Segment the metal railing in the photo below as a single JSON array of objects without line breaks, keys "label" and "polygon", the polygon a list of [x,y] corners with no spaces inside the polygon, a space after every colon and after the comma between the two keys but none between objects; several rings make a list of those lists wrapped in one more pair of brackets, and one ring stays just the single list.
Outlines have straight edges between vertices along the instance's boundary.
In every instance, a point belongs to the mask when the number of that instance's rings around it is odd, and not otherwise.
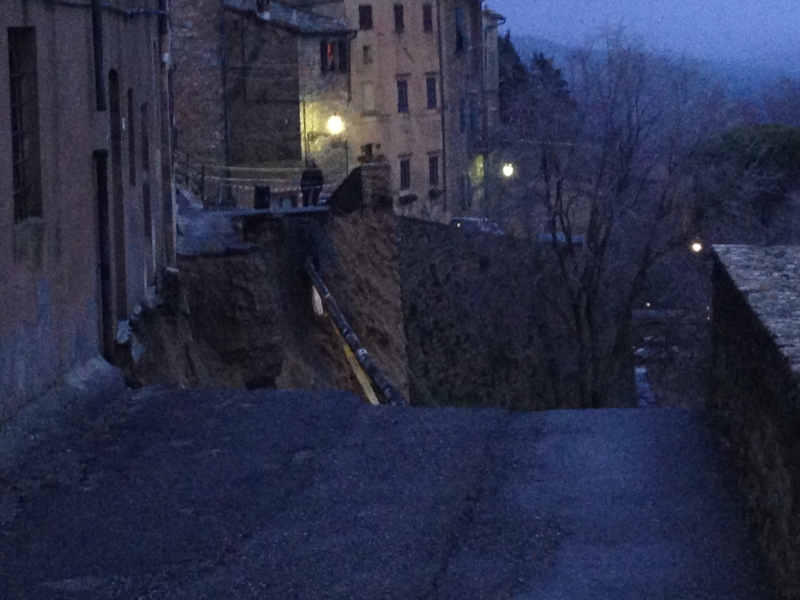
[{"label": "metal railing", "polygon": [[[301,179],[303,167],[299,166],[259,167],[235,166],[225,166],[202,161],[188,154],[182,154],[176,159],[175,170],[176,182],[190,189],[200,200],[207,210],[222,210],[236,207],[243,208],[262,208],[276,210],[303,206],[303,197]],[[331,194],[341,182],[332,182],[323,185],[320,196],[324,197]]]},{"label": "metal railing", "polygon": [[384,404],[397,405],[406,405],[407,403],[401,392],[397,388],[374,362],[368,352],[361,344],[359,339],[348,323],[330,292],[315,267],[309,262],[305,267],[315,288],[319,294],[338,332],[345,341],[350,350],[370,380],[378,389],[385,400]]}]

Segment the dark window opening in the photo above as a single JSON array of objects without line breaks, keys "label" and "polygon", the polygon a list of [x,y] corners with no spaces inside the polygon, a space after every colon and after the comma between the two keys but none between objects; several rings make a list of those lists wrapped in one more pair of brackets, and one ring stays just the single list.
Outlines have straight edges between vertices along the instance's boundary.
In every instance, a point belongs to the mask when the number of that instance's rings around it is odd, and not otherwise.
[{"label": "dark window opening", "polygon": [[373,28],[373,24],[372,5],[366,4],[368,5],[359,5],[359,29],[364,30],[370,30]]},{"label": "dark window opening", "polygon": [[397,104],[399,113],[409,113],[408,87],[408,81],[404,79],[397,80]]},{"label": "dark window opening", "polygon": [[404,33],[404,6],[401,4],[395,4],[393,8],[394,10],[394,20],[395,32],[400,33]]},{"label": "dark window opening", "polygon": [[434,188],[439,185],[439,156],[429,156],[429,183],[430,187]]},{"label": "dark window opening", "polygon": [[400,160],[400,189],[405,190],[410,189],[411,185],[411,162],[409,158],[405,158]]},{"label": "dark window opening", "polygon": [[461,52],[468,48],[468,39],[466,34],[466,30],[463,9],[460,7],[455,8],[456,43],[456,52]]},{"label": "dark window opening", "polygon": [[479,131],[479,121],[478,104],[477,99],[471,95],[469,103],[469,136],[474,140],[478,137]]},{"label": "dark window opening", "polygon": [[433,109],[437,108],[437,78],[434,76],[428,76],[426,79],[427,109]]},{"label": "dark window opening", "polygon": [[135,129],[134,124],[135,120],[134,105],[134,94],[132,89],[129,89],[127,93],[128,147],[129,171],[129,182],[131,186],[136,186],[136,152]]},{"label": "dark window opening", "polygon": [[14,215],[16,224],[28,218],[43,216],[40,157],[37,53],[35,28],[8,28],[9,62],[9,86],[10,98]]},{"label": "dark window opening", "polygon": [[369,64],[373,64],[373,55],[371,46],[363,46],[363,64],[367,65]]},{"label": "dark window opening", "polygon": [[432,4],[423,4],[423,28],[424,32],[433,32],[433,21]]},{"label": "dark window opening", "polygon": [[320,43],[320,69],[322,73],[347,72],[348,68],[348,49],[347,42],[342,40],[335,41],[322,40]]}]

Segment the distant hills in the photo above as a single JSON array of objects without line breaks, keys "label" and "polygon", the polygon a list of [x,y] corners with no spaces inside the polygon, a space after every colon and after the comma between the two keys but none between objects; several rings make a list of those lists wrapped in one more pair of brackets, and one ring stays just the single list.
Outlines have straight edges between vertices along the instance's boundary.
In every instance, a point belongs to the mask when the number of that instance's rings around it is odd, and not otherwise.
[{"label": "distant hills", "polygon": [[[794,69],[749,64],[737,61],[693,59],[694,64],[706,75],[721,82],[731,97],[742,99],[754,99],[760,96],[762,91],[784,77],[800,79],[800,59]],[[576,48],[541,37],[524,35],[516,35],[512,34],[511,39],[523,62],[527,64],[535,53],[543,53],[546,57],[554,59],[554,63],[557,68],[565,67],[568,55]]]}]

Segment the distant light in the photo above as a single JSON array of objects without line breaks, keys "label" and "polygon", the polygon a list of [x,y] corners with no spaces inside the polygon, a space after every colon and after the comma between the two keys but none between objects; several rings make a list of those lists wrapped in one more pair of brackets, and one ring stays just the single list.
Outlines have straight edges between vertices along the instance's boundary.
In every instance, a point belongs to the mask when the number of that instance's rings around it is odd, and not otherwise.
[{"label": "distant light", "polygon": [[649,308],[650,308],[651,304],[652,303],[647,302],[649,303],[646,303],[646,307]]},{"label": "distant light", "polygon": [[702,243],[698,242],[693,242],[691,245],[691,251],[695,253],[699,253],[703,251],[703,247]]},{"label": "distant light", "polygon": [[329,118],[327,122],[327,128],[330,134],[335,135],[341,134],[344,130],[344,122],[342,118],[338,115],[334,115]]},{"label": "distant light", "polygon": [[509,163],[506,163],[502,168],[502,175],[507,178],[509,178],[513,176],[515,172],[515,168],[513,164]]}]

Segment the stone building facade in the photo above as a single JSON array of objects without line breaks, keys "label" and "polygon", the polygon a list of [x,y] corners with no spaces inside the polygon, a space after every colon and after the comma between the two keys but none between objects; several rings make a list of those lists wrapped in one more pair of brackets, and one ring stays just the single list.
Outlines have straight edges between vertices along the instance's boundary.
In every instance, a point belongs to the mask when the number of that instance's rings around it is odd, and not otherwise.
[{"label": "stone building facade", "polygon": [[4,0],[0,5],[0,31],[3,46],[0,61],[0,167],[0,423],[31,399],[61,382],[65,375],[101,354],[113,361],[125,324],[135,305],[146,301],[160,281],[163,270],[174,261],[174,226],[166,65],[161,59],[168,51],[168,26],[164,1],[50,3],[39,0]]},{"label": "stone building facade", "polygon": [[[173,0],[176,67],[176,124],[179,151],[211,164],[241,167],[267,167],[295,179],[304,159],[315,158],[330,181],[340,181],[359,163],[385,160],[391,167],[396,210],[401,214],[445,221],[455,214],[487,214],[492,197],[496,199],[499,168],[490,141],[498,110],[497,28],[503,17],[483,8],[479,0],[412,0],[391,3],[383,0],[368,4],[360,0],[296,0],[283,4],[250,0]],[[340,130],[330,128],[330,117],[338,117]]]},{"label": "stone building facade", "polygon": [[397,212],[404,215],[446,221],[455,214],[485,214],[489,197],[495,192],[498,167],[490,142],[492,129],[497,122],[498,82],[497,28],[503,17],[481,7],[479,0],[409,0],[402,2],[344,0],[345,18],[358,33],[351,45],[352,97],[357,120],[349,136],[351,145],[362,150],[362,155],[380,156],[391,164]]},{"label": "stone building facade", "polygon": [[331,134],[326,122],[335,114],[345,123],[353,123],[349,111],[348,40],[354,34],[341,19],[268,2],[258,3],[254,0],[173,0],[175,76],[174,87],[176,141],[178,159],[196,171],[199,165],[205,165],[210,175],[228,177],[232,180],[252,178],[253,174],[239,169],[249,167],[270,173],[276,183],[283,181],[288,184],[298,179],[306,158],[315,158],[330,180],[343,180],[352,161],[343,137]]}]

